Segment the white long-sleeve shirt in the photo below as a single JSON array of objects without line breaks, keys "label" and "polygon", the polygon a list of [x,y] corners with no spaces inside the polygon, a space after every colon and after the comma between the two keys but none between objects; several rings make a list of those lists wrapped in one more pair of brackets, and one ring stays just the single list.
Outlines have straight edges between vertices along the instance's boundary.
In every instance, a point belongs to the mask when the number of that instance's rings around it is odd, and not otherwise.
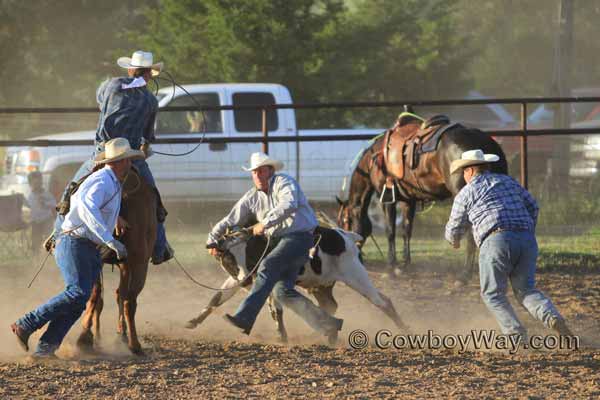
[{"label": "white long-sleeve shirt", "polygon": [[72,231],[75,235],[86,238],[97,244],[106,243],[114,239],[112,233],[114,229],[121,206],[121,186],[114,172],[107,166],[90,175],[81,185],[71,198],[70,210],[67,214],[61,228],[62,232]]},{"label": "white long-sleeve shirt", "polygon": [[284,174],[276,174],[270,179],[268,193],[252,188],[236,203],[228,215],[216,224],[210,233],[207,242],[208,244],[216,242],[225,232],[228,227],[243,226],[253,218],[264,224],[266,234],[275,237],[295,232],[312,231],[318,224],[315,214],[298,184],[292,177]]}]

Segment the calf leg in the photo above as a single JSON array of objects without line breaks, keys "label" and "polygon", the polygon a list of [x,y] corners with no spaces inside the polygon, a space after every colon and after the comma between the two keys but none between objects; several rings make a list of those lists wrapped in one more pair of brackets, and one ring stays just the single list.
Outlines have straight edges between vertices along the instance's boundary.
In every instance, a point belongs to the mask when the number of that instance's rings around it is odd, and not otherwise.
[{"label": "calf leg", "polygon": [[283,344],[288,342],[288,337],[287,332],[284,325],[283,316],[283,310],[281,305],[278,301],[277,302],[272,294],[269,298],[269,307],[271,314],[272,318],[275,320],[277,329],[280,336],[280,340]]},{"label": "calf leg", "polygon": [[[93,352],[94,336],[91,330],[94,323],[99,324],[99,315],[101,312],[103,307],[102,292],[102,283],[99,277],[92,289],[90,297],[86,304],[86,309],[82,318],[82,325],[83,329],[76,343],[78,348],[82,351],[87,352]],[[99,337],[99,326],[94,326],[94,332],[97,340]]]},{"label": "calf leg", "polygon": [[390,299],[385,296],[376,289],[372,283],[364,266],[356,261],[356,262],[349,264],[347,269],[339,280],[343,282],[369,300],[373,304],[387,315],[395,324],[399,329],[408,330],[407,326],[402,321],[400,317],[397,313]]},{"label": "calf leg", "polygon": [[211,299],[209,303],[202,311],[198,317],[190,320],[186,323],[185,327],[189,329],[194,329],[201,323],[218,307],[224,303],[232,297],[238,291],[240,287],[237,280],[233,277],[229,277],[221,286],[221,289],[230,289],[217,292],[215,294]]},{"label": "calf leg", "polygon": [[338,304],[334,298],[332,292],[334,285],[326,287],[317,287],[309,289],[308,288],[308,292],[313,295],[316,299],[320,308],[324,309],[328,313],[333,316],[338,308]]}]

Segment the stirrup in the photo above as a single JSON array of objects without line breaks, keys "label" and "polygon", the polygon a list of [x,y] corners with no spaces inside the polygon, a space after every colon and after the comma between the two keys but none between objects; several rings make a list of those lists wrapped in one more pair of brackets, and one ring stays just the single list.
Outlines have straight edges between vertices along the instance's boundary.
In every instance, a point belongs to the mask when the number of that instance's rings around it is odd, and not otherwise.
[{"label": "stirrup", "polygon": [[383,185],[383,189],[382,191],[379,199],[380,203],[385,204],[392,204],[396,203],[396,199],[395,192],[394,188],[392,186],[392,200],[388,202],[384,202],[383,200],[385,192],[388,189],[385,183]]}]

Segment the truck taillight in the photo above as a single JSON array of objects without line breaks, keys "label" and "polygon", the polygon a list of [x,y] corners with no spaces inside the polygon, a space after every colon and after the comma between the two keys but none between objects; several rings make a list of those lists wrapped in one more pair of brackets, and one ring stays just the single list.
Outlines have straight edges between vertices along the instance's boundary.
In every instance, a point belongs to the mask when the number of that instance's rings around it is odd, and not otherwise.
[{"label": "truck taillight", "polygon": [[39,152],[35,150],[24,150],[19,153],[15,167],[15,172],[19,174],[27,174],[31,172],[40,170],[40,161],[41,157]]}]

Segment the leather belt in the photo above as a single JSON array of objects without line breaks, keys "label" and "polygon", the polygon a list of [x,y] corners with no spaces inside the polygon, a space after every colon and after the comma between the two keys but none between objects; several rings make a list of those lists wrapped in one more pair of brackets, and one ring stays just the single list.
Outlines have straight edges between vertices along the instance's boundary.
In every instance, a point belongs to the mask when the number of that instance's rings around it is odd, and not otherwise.
[{"label": "leather belt", "polygon": [[481,243],[491,236],[498,233],[503,232],[511,231],[512,232],[523,232],[528,230],[526,229],[509,229],[501,228],[497,228],[489,232],[481,242]]}]

